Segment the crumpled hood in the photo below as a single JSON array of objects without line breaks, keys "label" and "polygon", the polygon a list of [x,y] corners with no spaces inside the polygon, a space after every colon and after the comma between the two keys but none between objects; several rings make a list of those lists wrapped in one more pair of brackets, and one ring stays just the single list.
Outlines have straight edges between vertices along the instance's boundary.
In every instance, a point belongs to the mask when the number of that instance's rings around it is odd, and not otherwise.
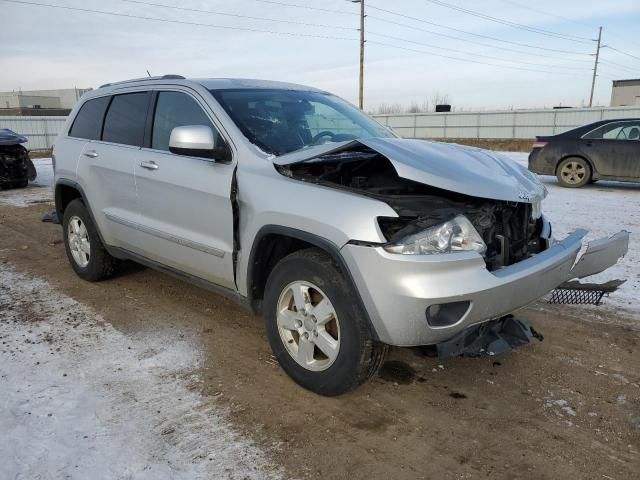
[{"label": "crumpled hood", "polygon": [[286,165],[310,160],[329,153],[335,153],[352,148],[360,143],[385,156],[392,164],[400,177],[445,190],[482,198],[538,204],[546,195],[546,190],[535,175],[522,166],[502,155],[486,150],[454,144],[420,140],[393,138],[370,138],[345,142],[321,145],[282,156],[273,158],[273,162],[279,165]]},{"label": "crumpled hood", "polygon": [[23,136],[16,133],[9,129],[0,129],[0,145],[15,145],[28,142],[27,138]]}]

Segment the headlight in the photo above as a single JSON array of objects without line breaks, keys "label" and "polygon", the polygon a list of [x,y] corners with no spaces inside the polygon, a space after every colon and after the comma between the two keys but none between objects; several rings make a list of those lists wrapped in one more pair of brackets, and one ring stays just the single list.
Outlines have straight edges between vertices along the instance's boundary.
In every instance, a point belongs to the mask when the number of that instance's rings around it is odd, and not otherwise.
[{"label": "headlight", "polygon": [[456,251],[475,251],[482,254],[486,251],[486,245],[470,221],[464,215],[458,215],[453,219],[441,224],[430,227],[420,232],[408,236],[395,243],[387,245],[383,247],[387,252],[401,254],[433,254],[450,253]]}]

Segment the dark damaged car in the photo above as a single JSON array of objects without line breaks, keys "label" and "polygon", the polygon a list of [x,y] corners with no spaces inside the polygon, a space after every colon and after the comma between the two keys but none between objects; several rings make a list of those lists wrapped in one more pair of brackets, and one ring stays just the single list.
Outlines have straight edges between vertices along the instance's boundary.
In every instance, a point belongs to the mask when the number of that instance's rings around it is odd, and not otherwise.
[{"label": "dark damaged car", "polygon": [[27,186],[29,181],[35,180],[36,176],[36,170],[31,160],[27,149],[22,144],[28,142],[27,138],[8,129],[0,129],[0,188],[23,188]]},{"label": "dark damaged car", "polygon": [[401,139],[348,103],[324,91],[288,83],[226,79],[188,80],[173,75],[108,84],[82,97],[55,144],[55,194],[57,214],[63,219],[65,247],[72,267],[81,278],[96,282],[113,274],[120,260],[134,260],[229,296],[266,319],[266,331],[274,353],[283,368],[298,383],[320,394],[335,395],[351,390],[376,373],[389,346],[441,345],[471,328],[498,319],[538,299],[566,281],[599,273],[614,264],[628,249],[627,231],[582,246],[586,231],[579,229],[563,239],[554,239],[550,224],[541,209],[547,191],[534,175],[514,162],[488,151],[449,144]]}]

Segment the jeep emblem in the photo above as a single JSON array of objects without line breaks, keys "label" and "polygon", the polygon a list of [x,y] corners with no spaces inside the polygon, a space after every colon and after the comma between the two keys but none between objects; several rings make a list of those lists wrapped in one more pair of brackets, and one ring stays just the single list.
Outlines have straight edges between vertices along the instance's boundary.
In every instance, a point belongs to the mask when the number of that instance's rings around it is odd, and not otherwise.
[{"label": "jeep emblem", "polygon": [[529,193],[524,191],[519,191],[518,196],[518,198],[523,200],[530,201],[531,199],[531,197]]}]

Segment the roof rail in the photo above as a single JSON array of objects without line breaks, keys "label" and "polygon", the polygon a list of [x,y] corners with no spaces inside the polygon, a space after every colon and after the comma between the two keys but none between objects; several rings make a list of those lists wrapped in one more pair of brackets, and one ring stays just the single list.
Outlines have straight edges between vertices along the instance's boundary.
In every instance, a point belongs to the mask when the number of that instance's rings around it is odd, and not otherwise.
[{"label": "roof rail", "polygon": [[171,74],[164,74],[166,75],[151,77],[144,77],[126,80],[117,82],[107,83],[100,86],[99,88],[102,88],[110,86],[129,83],[136,82],[156,80],[185,79],[185,77],[181,75]]}]

